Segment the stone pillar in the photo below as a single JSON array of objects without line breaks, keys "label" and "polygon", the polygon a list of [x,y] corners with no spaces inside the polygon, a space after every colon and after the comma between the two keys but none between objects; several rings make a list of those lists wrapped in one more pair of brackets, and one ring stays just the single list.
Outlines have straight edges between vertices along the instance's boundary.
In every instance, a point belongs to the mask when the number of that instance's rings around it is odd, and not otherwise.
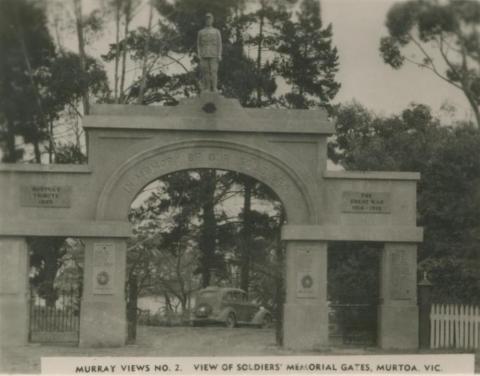
[{"label": "stone pillar", "polygon": [[28,264],[29,264],[27,243],[24,238],[14,237],[0,237],[0,339],[9,345],[25,345],[28,341]]},{"label": "stone pillar", "polygon": [[79,346],[84,347],[112,347],[125,345],[127,332],[125,291],[126,257],[126,239],[112,238],[85,238],[84,286],[81,305],[80,332]]},{"label": "stone pillar", "polygon": [[418,349],[418,314],[416,281],[417,277],[417,245],[410,243],[386,243],[382,254],[380,282],[380,304],[378,310],[378,345],[383,349]]},{"label": "stone pillar", "polygon": [[288,241],[286,247],[287,252],[286,259],[286,303],[284,307],[284,346],[293,349],[311,349],[328,345],[328,320],[327,297],[327,243],[320,241]]}]

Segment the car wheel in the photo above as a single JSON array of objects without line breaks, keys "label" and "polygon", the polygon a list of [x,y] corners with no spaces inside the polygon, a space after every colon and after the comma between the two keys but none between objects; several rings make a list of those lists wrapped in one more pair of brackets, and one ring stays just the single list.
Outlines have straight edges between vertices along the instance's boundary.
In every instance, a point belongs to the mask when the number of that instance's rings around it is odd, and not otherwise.
[{"label": "car wheel", "polygon": [[262,322],[260,326],[262,328],[270,328],[272,325],[273,320],[272,319],[271,315],[268,315],[268,314],[264,316]]},{"label": "car wheel", "polygon": [[227,317],[225,323],[226,327],[231,328],[237,327],[236,326],[236,317],[234,313],[232,312],[230,312]]}]

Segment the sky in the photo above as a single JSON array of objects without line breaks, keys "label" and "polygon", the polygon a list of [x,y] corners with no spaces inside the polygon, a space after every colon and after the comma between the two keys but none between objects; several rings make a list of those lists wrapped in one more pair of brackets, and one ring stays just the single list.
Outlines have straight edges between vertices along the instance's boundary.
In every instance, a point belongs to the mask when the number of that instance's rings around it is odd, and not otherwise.
[{"label": "sky", "polygon": [[[378,49],[380,38],[388,34],[384,25],[387,12],[394,3],[402,0],[321,0],[322,18],[325,26],[331,22],[333,29],[333,44],[337,47],[339,56],[339,71],[336,78],[341,84],[341,88],[333,103],[346,103],[354,100],[380,115],[389,115],[399,113],[411,103],[421,103],[430,106],[434,114],[438,116],[447,124],[452,120],[474,120],[468,104],[461,91],[438,78],[432,72],[408,64],[396,71],[383,62]],[[109,44],[114,42],[114,34],[113,23],[109,23],[111,27],[104,30],[103,35],[87,47],[87,53],[98,58],[108,50]],[[132,27],[146,26],[148,21],[148,0],[140,0],[144,3],[139,8],[140,10],[132,23]],[[75,33],[72,31],[61,36],[62,44],[68,49],[79,51]],[[98,7],[102,0],[82,0],[84,14]],[[70,8],[72,3],[64,0],[49,0],[50,5],[56,2]],[[113,63],[106,67],[111,81],[113,76]],[[455,109],[454,113],[441,110],[445,104]],[[72,132],[65,131],[60,138],[69,138]],[[134,70],[129,73],[135,77],[139,72]],[[415,50],[411,49],[410,55],[415,56]],[[52,36],[56,37],[53,29]]]},{"label": "sky", "polygon": [[[433,112],[444,119],[448,118],[447,113],[441,110],[442,106],[447,104],[456,108],[456,113],[448,115],[456,119],[473,119],[468,103],[460,91],[437,77],[430,71],[407,64],[399,70],[395,70],[383,62],[378,49],[380,38],[388,34],[384,24],[388,10],[397,1],[387,0],[321,0],[323,25],[331,23],[333,27],[333,43],[337,47],[339,56],[339,71],[336,78],[342,85],[334,103],[343,103],[355,100],[380,115],[387,115],[400,112],[413,102],[427,104],[432,108]],[[107,47],[114,39],[114,28],[105,31],[103,38],[90,46],[92,55],[98,55],[105,52]],[[143,4],[133,24],[147,26],[148,10],[147,1]],[[85,12],[93,6],[98,7],[98,0],[83,0]],[[76,42],[74,38],[69,42],[75,50]],[[414,56],[415,50],[410,52]]]},{"label": "sky", "polygon": [[[332,103],[347,103],[355,100],[379,115],[398,114],[412,103],[421,103],[430,106],[434,114],[441,118],[444,124],[449,124],[453,120],[474,120],[468,104],[461,91],[438,78],[432,72],[407,64],[399,70],[395,70],[383,62],[378,49],[380,38],[388,34],[384,25],[387,12],[394,3],[406,0],[321,0],[322,18],[325,26],[331,23],[333,28],[333,44],[337,47],[339,56],[339,71],[336,77],[342,87]],[[87,46],[87,53],[98,58],[108,50],[109,44],[114,42],[116,35],[111,21],[100,37]],[[148,25],[148,0],[140,0],[142,3],[135,18],[132,22],[132,28]],[[60,33],[61,43],[67,49],[78,51],[78,44],[75,32],[72,28],[69,32]],[[84,15],[97,8],[104,0],[82,0]],[[63,130],[56,140],[65,142],[73,136],[73,131],[69,129]],[[46,4],[59,4],[69,9],[72,3],[65,0],[49,0]],[[106,67],[111,83],[113,80],[113,62]],[[139,75],[139,70],[129,68],[129,73],[133,78]],[[441,109],[446,105],[456,111],[448,112]],[[415,49],[409,51],[410,56],[415,57]],[[56,38],[55,30],[51,30],[52,36]],[[280,90],[282,84],[279,79]],[[54,12],[49,13],[50,18]]]},{"label": "sky", "polygon": [[[440,111],[443,104],[447,103],[457,108],[456,119],[470,119],[471,115],[468,104],[464,98],[462,92],[437,77],[431,71],[407,64],[399,70],[395,70],[383,62],[378,49],[380,38],[387,35],[387,30],[384,26],[387,12],[395,2],[388,0],[322,0],[322,17],[325,23],[332,23],[333,29],[333,42],[338,48],[340,68],[337,78],[343,86],[334,101],[339,102],[347,102],[354,99],[369,108],[380,114],[398,113],[407,107],[411,102],[428,104],[437,115],[445,117],[445,113]],[[414,54],[416,50],[412,49],[409,53]]]}]

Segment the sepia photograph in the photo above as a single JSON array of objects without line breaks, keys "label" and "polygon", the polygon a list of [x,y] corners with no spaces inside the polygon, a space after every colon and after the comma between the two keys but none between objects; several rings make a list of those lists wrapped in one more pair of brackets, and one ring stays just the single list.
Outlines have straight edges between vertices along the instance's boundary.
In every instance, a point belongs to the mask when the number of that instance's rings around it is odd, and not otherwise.
[{"label": "sepia photograph", "polygon": [[0,374],[331,374],[358,373],[403,374],[480,373],[480,0],[0,0]]}]

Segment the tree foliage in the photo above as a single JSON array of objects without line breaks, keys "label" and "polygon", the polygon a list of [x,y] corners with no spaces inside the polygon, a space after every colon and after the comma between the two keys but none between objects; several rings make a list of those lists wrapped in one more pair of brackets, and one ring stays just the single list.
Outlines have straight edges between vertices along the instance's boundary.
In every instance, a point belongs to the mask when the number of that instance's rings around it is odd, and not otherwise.
[{"label": "tree foliage", "polygon": [[[203,27],[205,11],[211,11],[215,17],[215,27],[221,30],[224,54],[219,70],[220,89],[226,97],[236,97],[244,107],[281,106],[303,108],[320,105],[325,107],[339,90],[339,84],[334,80],[338,67],[337,50],[331,45],[332,27],[322,28],[319,2],[315,0],[302,0],[298,14],[292,14],[291,10],[296,1],[291,0],[275,1],[263,0],[257,3],[244,0],[205,1],[178,0],[173,2],[158,0],[153,3],[159,17],[155,25],[147,29],[143,27],[129,31],[122,40],[110,45],[110,50],[102,57],[107,61],[114,61],[120,52],[127,53],[134,65],[142,62],[144,74],[134,79],[131,85],[125,89],[124,102],[134,102],[142,92],[142,103],[147,104],[153,103],[176,104],[180,98],[197,94],[199,90],[197,82],[198,73],[198,58],[196,54],[196,33]],[[276,93],[280,80],[289,87],[289,94]],[[252,58],[248,52],[253,47],[256,51],[256,56]]]},{"label": "tree foliage", "polygon": [[[410,0],[410,1],[394,4],[387,15],[386,24],[389,35],[380,39],[380,52],[385,62],[396,69],[401,68],[405,62],[410,62],[422,68],[428,69],[441,79],[462,91],[466,98],[475,117],[477,125],[480,127],[480,2],[465,0],[450,0],[446,2],[440,2],[433,0]],[[411,45],[419,52],[420,58],[407,52]]]},{"label": "tree foliage", "polygon": [[1,1],[0,6],[0,54],[2,58],[0,62],[0,111],[2,115],[2,136],[6,141],[4,156],[4,161],[13,162],[21,157],[21,150],[16,149],[15,140],[15,135],[22,135],[27,143],[34,143],[38,149],[38,143],[47,137],[47,122],[42,116],[43,109],[39,100],[40,94],[35,82],[36,78],[48,67],[51,57],[54,53],[54,47],[47,28],[45,14],[40,8],[25,1]]},{"label": "tree foliage", "polygon": [[278,35],[278,45],[276,49],[279,54],[279,72],[290,86],[290,91],[281,97],[288,107],[307,109],[314,106],[327,106],[338,92],[340,85],[335,79],[335,75],[338,71],[338,57],[336,48],[332,46],[332,24],[323,29],[319,2],[314,0],[303,0],[298,11],[296,20],[288,19],[281,23]]},{"label": "tree foliage", "polygon": [[418,224],[424,227],[424,242],[419,245],[419,272],[427,271],[435,285],[435,298],[441,300],[477,302],[480,295],[480,280],[478,276],[480,253],[480,240],[478,236],[480,225],[479,209],[480,201],[479,189],[480,169],[480,131],[467,124],[460,124],[454,127],[443,126],[432,116],[429,108],[423,105],[412,105],[399,115],[384,117],[376,116],[356,103],[337,108],[336,137],[331,141],[329,153],[332,159],[341,164],[347,169],[364,170],[417,171],[421,173],[421,179],[418,184]]},{"label": "tree foliage", "polygon": [[86,65],[86,72],[82,72],[79,56],[70,52],[59,52],[55,47],[47,26],[47,20],[43,8],[37,3],[21,0],[17,1],[5,0],[0,3],[0,54],[4,57],[0,61],[0,113],[1,135],[5,143],[3,158],[4,162],[15,162],[23,157],[23,149],[18,147],[15,137],[22,136],[24,144],[33,144],[35,162],[41,163],[42,147],[46,143],[45,150],[52,155],[55,153],[54,124],[67,106],[74,106],[82,95],[84,86],[89,87],[93,94],[101,99],[108,91],[106,74],[102,66],[95,59],[88,57]]}]

